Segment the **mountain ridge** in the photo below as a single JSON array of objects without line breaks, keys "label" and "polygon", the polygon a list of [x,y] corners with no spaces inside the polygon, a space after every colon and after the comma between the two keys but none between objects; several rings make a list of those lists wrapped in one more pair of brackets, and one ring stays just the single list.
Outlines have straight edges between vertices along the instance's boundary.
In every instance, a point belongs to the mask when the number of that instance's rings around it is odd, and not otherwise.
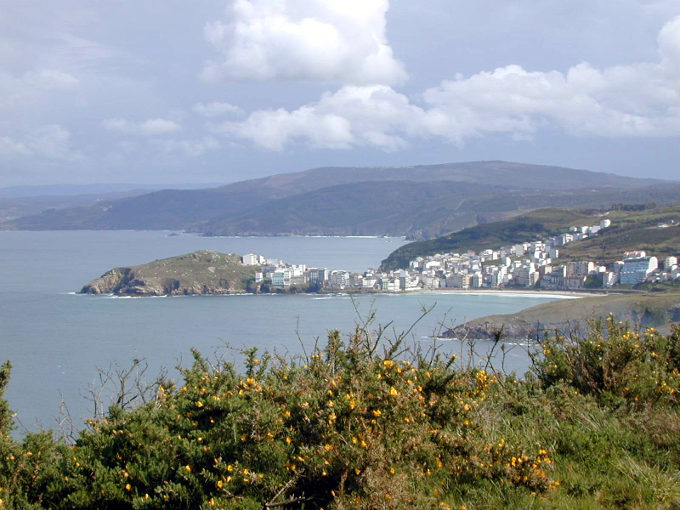
[{"label": "mountain ridge", "polygon": [[[83,229],[179,229],[211,235],[270,235],[315,234],[350,235],[358,233],[369,235],[404,235],[415,238],[426,238],[486,221],[507,217],[552,203],[576,202],[585,207],[613,201],[627,201],[631,194],[644,200],[659,193],[650,188],[676,186],[680,193],[680,182],[641,179],[561,167],[497,161],[484,161],[400,167],[324,167],[242,181],[215,188],[191,190],[161,190],[125,199],[101,202],[87,207],[50,210],[6,222],[4,228],[32,230]],[[372,219],[368,215],[377,203],[384,209],[382,217]],[[356,224],[348,221],[358,210],[366,213]],[[325,230],[321,227],[344,217],[344,221]],[[390,195],[391,205],[379,194],[384,192]],[[283,227],[271,228],[283,219]],[[450,203],[462,204],[452,209]],[[402,203],[410,204],[405,212]],[[295,228],[282,228],[293,223]]]}]

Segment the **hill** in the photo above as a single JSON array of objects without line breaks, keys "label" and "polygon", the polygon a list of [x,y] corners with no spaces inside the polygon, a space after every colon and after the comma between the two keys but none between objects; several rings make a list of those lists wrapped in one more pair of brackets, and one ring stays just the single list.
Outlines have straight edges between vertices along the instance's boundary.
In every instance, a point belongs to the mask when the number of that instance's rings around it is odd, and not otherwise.
[{"label": "hill", "polygon": [[[562,205],[600,206],[614,202],[644,202],[655,196],[658,202],[670,201],[680,193],[680,184],[674,183],[675,194],[665,185],[659,187],[660,181],[630,178],[609,174],[556,167],[493,161],[407,167],[322,168],[245,181],[215,188],[196,190],[165,190],[125,199],[101,202],[93,206],[46,211],[4,223],[5,228],[33,230],[69,229],[181,229],[210,234],[255,234],[259,235],[306,234],[337,234],[404,235],[414,238],[428,238],[482,222],[505,218],[524,211],[555,204]],[[377,216],[370,214],[374,206],[380,210]]]},{"label": "hill", "polygon": [[232,254],[224,254],[212,251],[199,251],[185,255],[158,260],[150,263],[132,267],[114,268],[83,287],[79,293],[96,294],[113,294],[121,296],[145,296],[242,293],[247,291],[250,283],[255,280],[255,266],[244,266],[240,257]]},{"label": "hill", "polygon": [[515,314],[482,317],[446,331],[443,336],[450,337],[482,339],[493,338],[495,333],[502,330],[503,338],[518,339],[542,337],[544,332],[558,331],[563,335],[580,334],[585,330],[589,321],[606,319],[611,313],[617,320],[650,327],[668,327],[671,322],[680,322],[680,293],[676,292],[667,293],[633,294],[623,294],[587,297],[579,299],[554,301],[532,307]]},{"label": "hill", "polygon": [[382,263],[381,268],[387,270],[408,267],[409,262],[417,257],[430,255],[438,253],[474,251],[498,248],[502,246],[519,243],[562,232],[571,225],[585,223],[593,223],[594,215],[572,210],[546,208],[534,211],[502,221],[483,224],[461,230],[435,239],[410,243],[402,246],[390,254]]},{"label": "hill", "polygon": [[658,257],[677,255],[680,251],[680,205],[671,206],[646,209],[639,211],[611,211],[608,216],[612,221],[612,226],[604,231],[598,236],[565,246],[560,252],[560,259],[570,260],[585,259],[593,260],[603,264],[608,264],[621,259],[623,251],[642,250]]},{"label": "hill", "polygon": [[[606,265],[621,259],[623,252],[633,250],[644,250],[657,256],[677,255],[680,251],[680,205],[658,207],[653,204],[636,206],[629,206],[609,211],[546,208],[536,210],[506,220],[478,225],[430,240],[410,243],[402,246],[390,254],[382,263],[381,267],[386,270],[408,267],[409,260],[438,253],[477,251],[530,241],[564,232],[568,227],[576,225],[595,225],[604,217],[612,219],[612,225],[597,236],[581,241],[571,243],[560,250],[560,260],[576,260],[589,259]],[[555,204],[559,204],[561,198],[551,195]]]}]

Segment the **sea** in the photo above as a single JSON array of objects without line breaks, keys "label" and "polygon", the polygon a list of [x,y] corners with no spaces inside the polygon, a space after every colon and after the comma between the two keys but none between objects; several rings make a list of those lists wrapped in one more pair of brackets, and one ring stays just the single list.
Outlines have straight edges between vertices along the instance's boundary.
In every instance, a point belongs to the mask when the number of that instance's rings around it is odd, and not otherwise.
[{"label": "sea", "polygon": [[[5,397],[15,414],[15,436],[44,429],[62,430],[69,424],[77,428],[94,413],[94,400],[107,404],[102,385],[108,374],[127,370],[136,359],[148,367],[144,375],[147,381],[164,372],[172,379],[180,379],[176,367],[190,366],[193,348],[210,359],[225,359],[242,368],[243,350],[255,347],[260,351],[292,357],[308,354],[316,345],[323,346],[329,331],[338,329],[346,340],[359,323],[376,332],[381,327],[386,342],[403,336],[405,345],[414,349],[460,355],[458,363],[485,363],[492,343],[481,341],[472,344],[438,338],[445,328],[485,315],[514,312],[565,296],[527,293],[450,292],[362,295],[250,295],[126,298],[77,294],[83,285],[114,267],[136,265],[201,249],[240,254],[255,253],[297,264],[360,272],[377,267],[388,254],[406,242],[403,238],[361,237],[205,237],[191,234],[157,231],[0,231],[0,361],[9,360],[12,365],[11,379]],[[529,367],[530,343],[518,342],[493,351],[492,362],[496,369],[523,375]]]}]

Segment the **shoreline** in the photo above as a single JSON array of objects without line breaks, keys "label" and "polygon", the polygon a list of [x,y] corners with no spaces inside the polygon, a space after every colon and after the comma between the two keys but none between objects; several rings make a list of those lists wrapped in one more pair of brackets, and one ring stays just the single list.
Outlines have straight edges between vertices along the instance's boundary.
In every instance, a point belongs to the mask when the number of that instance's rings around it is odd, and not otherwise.
[{"label": "shoreline", "polygon": [[604,296],[616,294],[628,294],[628,292],[621,292],[613,290],[605,291],[592,289],[576,290],[551,290],[529,289],[525,290],[512,288],[494,289],[483,288],[471,290],[472,289],[462,289],[444,288],[442,289],[420,289],[409,291],[403,291],[395,294],[421,294],[425,293],[438,294],[463,294],[474,295],[495,294],[518,295],[528,295],[542,297],[558,296],[568,299],[576,299],[584,297],[600,296]]},{"label": "shoreline", "polygon": [[[396,292],[386,291],[367,291],[344,289],[340,289],[336,291],[308,292],[270,292],[266,293],[254,292],[212,293],[180,294],[152,294],[144,295],[105,293],[99,295],[104,297],[127,298],[190,297],[213,296],[217,297],[224,296],[286,296],[297,295],[320,296],[370,296],[383,295],[396,296],[419,295],[427,294],[432,295],[503,295],[519,297],[536,297],[564,299],[578,299],[587,297],[630,294],[633,292],[622,292],[612,291],[606,292],[595,290],[545,290],[531,289],[527,290],[517,289],[465,289],[444,288],[440,289],[417,289]],[[65,293],[72,295],[98,295],[84,292],[69,291]]]}]

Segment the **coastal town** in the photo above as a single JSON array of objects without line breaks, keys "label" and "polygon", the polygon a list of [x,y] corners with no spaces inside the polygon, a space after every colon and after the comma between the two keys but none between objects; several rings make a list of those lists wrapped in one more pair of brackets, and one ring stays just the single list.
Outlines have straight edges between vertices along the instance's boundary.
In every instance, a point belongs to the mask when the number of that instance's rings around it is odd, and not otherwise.
[{"label": "coastal town", "polygon": [[[370,269],[362,273],[292,264],[251,253],[243,256],[243,265],[260,266],[261,270],[256,273],[256,282],[263,291],[279,292],[312,291],[351,292],[405,292],[423,290],[452,289],[464,290],[479,289],[530,289],[557,290],[608,289],[620,286],[632,286],[646,281],[661,282],[680,279],[680,269],[677,256],[669,256],[661,260],[643,251],[623,252],[620,260],[608,266],[599,265],[593,260],[560,261],[560,250],[568,244],[595,236],[611,226],[611,220],[604,218],[596,225],[572,226],[565,232],[547,238],[475,252],[436,254],[411,260],[408,268],[386,272]],[[667,228],[660,224],[657,228]]]}]

